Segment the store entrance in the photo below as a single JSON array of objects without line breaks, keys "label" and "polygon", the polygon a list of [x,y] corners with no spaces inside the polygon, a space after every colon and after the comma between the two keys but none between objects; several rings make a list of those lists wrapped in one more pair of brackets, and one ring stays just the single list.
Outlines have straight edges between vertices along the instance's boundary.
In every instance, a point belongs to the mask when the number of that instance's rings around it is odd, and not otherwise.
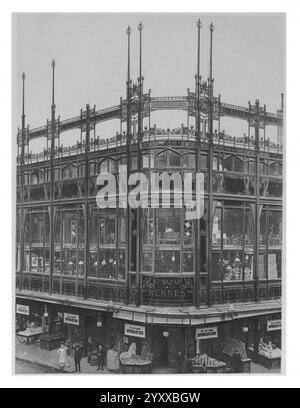
[{"label": "store entrance", "polygon": [[154,353],[153,359],[154,365],[167,367],[168,365],[168,356],[169,352],[168,347],[168,337],[165,337],[163,328],[162,328],[157,327],[153,329],[153,335],[152,339],[153,343],[153,355]]}]

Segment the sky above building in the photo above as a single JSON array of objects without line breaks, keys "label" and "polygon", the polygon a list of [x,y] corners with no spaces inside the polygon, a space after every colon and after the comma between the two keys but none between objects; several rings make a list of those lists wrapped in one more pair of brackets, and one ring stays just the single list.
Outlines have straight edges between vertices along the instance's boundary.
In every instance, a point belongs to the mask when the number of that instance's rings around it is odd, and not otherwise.
[{"label": "sky above building", "polygon": [[[13,18],[13,130],[16,135],[17,127],[21,125],[22,71],[26,73],[26,87],[25,102],[26,123],[32,128],[43,125],[50,118],[51,96],[51,60],[56,60],[55,77],[55,93],[56,113],[62,120],[79,115],[81,108],[85,109],[87,103],[100,109],[118,104],[121,96],[126,97],[127,56],[127,42],[126,29],[129,24],[132,28],[131,43],[131,79],[136,82],[138,74],[139,48],[139,34],[137,28],[139,21],[143,22],[143,60],[144,90],[151,89],[152,96],[175,96],[187,94],[187,87],[194,91],[197,53],[197,31],[196,22],[199,17],[202,21],[201,38],[201,76],[208,78],[209,50],[209,25],[212,20],[215,27],[213,35],[213,63],[214,91],[216,95],[221,94],[221,101],[243,106],[258,99],[262,105],[266,104],[267,111],[274,112],[280,107],[280,94],[285,91],[285,18],[283,14],[94,14],[37,14],[15,14]],[[186,112],[154,112],[151,123],[164,128],[174,128],[187,121]],[[234,136],[240,136],[247,131],[247,122],[228,118],[221,118],[221,129]],[[111,138],[120,127],[119,121],[97,125],[97,136]],[[64,145],[75,144],[78,133],[62,135]],[[45,146],[45,139],[31,142],[30,149],[37,152]],[[266,136],[275,139],[276,129],[268,126]]]}]

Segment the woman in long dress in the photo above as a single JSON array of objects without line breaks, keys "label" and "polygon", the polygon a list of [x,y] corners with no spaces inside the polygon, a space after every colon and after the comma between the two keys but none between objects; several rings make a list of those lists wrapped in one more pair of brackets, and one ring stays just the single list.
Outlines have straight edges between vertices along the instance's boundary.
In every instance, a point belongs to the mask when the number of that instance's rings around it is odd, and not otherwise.
[{"label": "woman in long dress", "polygon": [[62,370],[66,365],[68,367],[69,365],[67,359],[67,349],[64,344],[61,344],[61,346],[57,351],[57,352],[59,355],[59,365]]}]

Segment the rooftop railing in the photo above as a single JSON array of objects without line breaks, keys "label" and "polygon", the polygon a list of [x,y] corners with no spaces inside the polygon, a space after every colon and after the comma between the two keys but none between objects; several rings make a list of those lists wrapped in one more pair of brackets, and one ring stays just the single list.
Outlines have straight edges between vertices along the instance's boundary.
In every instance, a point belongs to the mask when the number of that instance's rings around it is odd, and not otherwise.
[{"label": "rooftop railing", "polygon": [[[155,127],[149,129],[145,127],[142,137],[142,142],[177,141],[196,141],[196,133],[193,128],[189,129],[186,127],[171,129],[165,129],[159,128]],[[245,135],[241,137],[234,137],[223,132],[214,132],[212,142],[214,146],[226,146],[241,149],[255,150],[257,146],[254,137],[248,137]],[[126,146],[127,138],[125,132],[122,134],[118,133],[113,137],[105,139],[96,138],[91,140],[89,146],[89,152],[103,151]],[[55,147],[54,158],[61,158],[82,155],[85,151],[86,146],[84,141],[78,142],[74,145],[66,147],[62,144]],[[32,152],[24,154],[24,160],[25,164],[45,161],[50,159],[50,149],[44,149],[43,152],[33,154]],[[261,138],[259,142],[259,150],[263,152],[282,153],[284,147],[267,139]],[[207,143],[209,139],[207,134],[200,133],[200,142]],[[132,145],[137,144],[137,134],[133,133],[130,143]],[[18,165],[20,162],[20,155],[17,159]]]}]

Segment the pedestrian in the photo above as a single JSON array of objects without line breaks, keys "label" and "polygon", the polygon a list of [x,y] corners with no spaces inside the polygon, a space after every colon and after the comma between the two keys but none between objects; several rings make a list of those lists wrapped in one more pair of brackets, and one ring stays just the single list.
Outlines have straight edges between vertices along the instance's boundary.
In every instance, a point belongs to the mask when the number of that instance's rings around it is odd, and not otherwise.
[{"label": "pedestrian", "polygon": [[181,351],[180,350],[177,354],[176,358],[177,362],[177,371],[178,373],[182,373],[183,371],[184,359],[183,355]]},{"label": "pedestrian", "polygon": [[87,347],[88,355],[87,362],[90,363],[91,363],[91,357],[93,349],[93,341],[91,337],[89,337],[87,343]]},{"label": "pedestrian", "polygon": [[75,371],[76,373],[78,370],[79,374],[81,372],[80,361],[81,363],[82,354],[79,345],[77,345],[75,346],[74,355]]},{"label": "pedestrian", "polygon": [[239,350],[235,350],[235,351],[232,357],[232,367],[235,373],[239,373],[242,372],[242,362],[241,353],[240,355]]},{"label": "pedestrian", "polygon": [[57,352],[59,355],[59,365],[62,370],[65,366],[69,367],[69,365],[67,359],[67,349],[64,344],[65,343],[61,343],[61,345]]},{"label": "pedestrian", "polygon": [[97,360],[98,366],[97,371],[101,370],[100,369],[100,367],[103,372],[104,370],[104,350],[102,345],[100,344],[99,343],[97,350]]}]

